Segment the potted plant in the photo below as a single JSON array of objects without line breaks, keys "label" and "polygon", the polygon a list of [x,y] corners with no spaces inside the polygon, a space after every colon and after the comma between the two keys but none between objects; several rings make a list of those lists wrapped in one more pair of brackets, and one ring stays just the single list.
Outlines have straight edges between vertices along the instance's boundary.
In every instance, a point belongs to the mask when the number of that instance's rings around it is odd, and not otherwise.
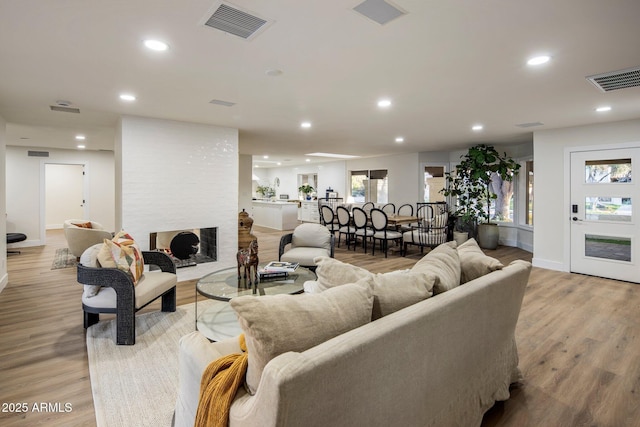
[{"label": "potted plant", "polygon": [[499,153],[493,146],[481,144],[470,148],[466,154],[462,155],[460,164],[456,166],[455,171],[446,173],[447,188],[440,190],[444,195],[457,197],[457,205],[456,216],[468,225],[470,221],[477,222],[477,235],[479,246],[488,249],[496,249],[498,242],[498,231],[497,224],[491,222],[491,200],[495,199],[502,183],[512,181],[514,176],[517,175],[520,165],[504,153]]},{"label": "potted plant", "polygon": [[256,188],[256,192],[262,196],[263,198],[266,197],[270,197],[275,194],[274,189],[267,185],[258,185]]},{"label": "potted plant", "polygon": [[311,198],[311,194],[314,190],[314,188],[307,183],[303,183],[298,189],[298,191],[304,194],[307,200],[310,200]]}]

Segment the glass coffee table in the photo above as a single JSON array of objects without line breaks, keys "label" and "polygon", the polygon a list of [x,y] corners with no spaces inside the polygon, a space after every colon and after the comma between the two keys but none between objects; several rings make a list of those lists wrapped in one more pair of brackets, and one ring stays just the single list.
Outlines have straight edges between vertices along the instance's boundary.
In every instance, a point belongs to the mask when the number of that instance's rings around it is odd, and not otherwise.
[{"label": "glass coffee table", "polygon": [[[238,296],[251,295],[257,297],[267,295],[290,294],[298,294],[303,292],[303,284],[307,281],[316,279],[316,275],[307,268],[299,267],[293,272],[284,277],[270,278],[254,283],[244,278],[238,279],[236,266],[211,273],[202,277],[196,284],[196,302],[195,306],[196,318],[196,328],[210,340],[217,341],[239,335],[242,331],[237,320],[235,313],[227,302]],[[215,301],[208,302],[203,310],[198,311],[198,294]],[[267,264],[261,264],[261,269]]]}]

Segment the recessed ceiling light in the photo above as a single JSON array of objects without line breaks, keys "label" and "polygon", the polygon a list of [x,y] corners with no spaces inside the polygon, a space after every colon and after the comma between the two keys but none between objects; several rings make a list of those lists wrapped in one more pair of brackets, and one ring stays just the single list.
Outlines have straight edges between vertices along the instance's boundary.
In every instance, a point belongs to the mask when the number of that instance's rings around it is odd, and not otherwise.
[{"label": "recessed ceiling light", "polygon": [[84,149],[87,147],[84,145],[77,145],[77,148],[80,149]]},{"label": "recessed ceiling light", "polygon": [[280,166],[281,164],[281,162],[277,162],[277,165]]},{"label": "recessed ceiling light", "polygon": [[483,130],[483,125],[477,124],[475,125],[473,125],[472,128],[473,131],[479,131]]},{"label": "recessed ceiling light", "polygon": [[377,105],[381,108],[387,108],[391,106],[391,100],[387,99],[382,99],[378,101]]},{"label": "recessed ceiling light", "polygon": [[396,137],[395,140],[396,143],[400,143],[404,142],[404,138],[402,137]]},{"label": "recessed ceiling light", "polygon": [[267,159],[270,157],[268,155],[264,155],[263,158],[263,159]]},{"label": "recessed ceiling light", "polygon": [[310,128],[311,126],[311,122],[306,121],[304,122],[303,122],[299,125],[303,128]]},{"label": "recessed ceiling light", "polygon": [[87,138],[83,135],[76,135],[75,138],[77,140],[84,140]]},{"label": "recessed ceiling light", "polygon": [[308,159],[305,159],[306,162],[310,162],[311,160],[307,158]]},{"label": "recessed ceiling light", "polygon": [[530,58],[527,62],[528,65],[533,66],[541,65],[546,63],[550,61],[551,57],[547,55],[540,55],[542,56],[538,56]]},{"label": "recessed ceiling light", "polygon": [[611,110],[613,108],[610,106],[603,106],[596,108],[596,111],[599,112],[606,112]]},{"label": "recessed ceiling light", "polygon": [[167,44],[163,42],[158,40],[149,39],[144,41],[144,45],[148,48],[155,51],[165,51],[169,48]]},{"label": "recessed ceiling light", "polygon": [[131,102],[136,100],[136,97],[133,95],[124,93],[119,96],[121,100]]}]

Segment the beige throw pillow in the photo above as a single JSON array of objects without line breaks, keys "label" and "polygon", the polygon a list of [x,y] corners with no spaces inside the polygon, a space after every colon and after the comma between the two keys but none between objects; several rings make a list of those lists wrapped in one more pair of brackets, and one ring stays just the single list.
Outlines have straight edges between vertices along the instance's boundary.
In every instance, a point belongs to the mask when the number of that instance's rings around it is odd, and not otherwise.
[{"label": "beige throw pillow", "polygon": [[373,282],[374,301],[372,315],[372,321],[428,298],[433,294],[433,288],[438,278],[434,274],[427,272],[413,272],[405,270],[374,274],[362,268],[327,257],[318,257],[313,260],[317,266],[316,274],[318,279],[314,290],[318,292],[348,283],[352,283],[365,278],[371,278]]},{"label": "beige throw pillow", "polygon": [[124,231],[119,231],[112,240],[104,239],[104,244],[98,255],[98,260],[101,266],[107,268],[117,268],[130,275],[135,286],[144,273],[144,262],[142,252],[137,244],[129,234]]},{"label": "beige throw pillow", "polygon": [[437,277],[431,273],[419,272],[412,272],[409,270],[401,270],[381,274],[380,272],[374,276],[374,299],[372,315],[372,320],[375,320],[431,297],[433,293],[433,287],[437,281]]},{"label": "beige throw pillow", "polygon": [[246,385],[249,393],[254,394],[257,390],[264,367],[273,358],[288,351],[301,352],[348,331],[370,322],[373,302],[371,278],[365,278],[358,282],[336,287],[317,294],[255,296],[243,296],[232,299],[230,305],[236,313],[245,336],[248,353],[248,366],[246,378]]},{"label": "beige throw pillow", "polygon": [[465,283],[492,272],[504,268],[503,264],[498,260],[492,257],[485,255],[484,253],[477,243],[475,239],[471,238],[456,248],[460,259],[461,269],[461,284]]},{"label": "beige throw pillow", "polygon": [[367,270],[347,263],[344,263],[336,259],[328,257],[316,257],[314,261],[316,265],[317,284],[317,291],[323,291],[333,287],[349,283],[353,283],[365,277],[373,277],[373,274]]},{"label": "beige throw pillow", "polygon": [[456,248],[456,244],[453,240],[452,242],[443,243],[432,250],[414,265],[411,270],[413,272],[433,273],[438,279],[434,286],[434,295],[441,293],[454,288],[460,284],[461,274],[460,260]]}]

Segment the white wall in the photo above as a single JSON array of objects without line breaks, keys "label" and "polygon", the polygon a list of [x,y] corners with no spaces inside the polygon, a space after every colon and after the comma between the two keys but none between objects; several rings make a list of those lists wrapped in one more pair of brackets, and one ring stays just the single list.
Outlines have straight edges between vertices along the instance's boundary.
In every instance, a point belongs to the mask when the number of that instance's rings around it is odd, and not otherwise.
[{"label": "white wall", "polygon": [[149,246],[149,232],[211,227],[218,227],[218,263],[208,263],[216,265],[234,265],[237,248],[238,182],[238,129],[130,116],[123,116],[120,122],[116,144],[116,169],[121,171],[122,186],[117,197],[121,200],[121,220],[118,226],[131,234],[145,251]]},{"label": "white wall", "polygon": [[19,232],[27,235],[27,240],[14,246],[36,246],[45,244],[45,219],[44,172],[46,163],[59,163],[84,164],[87,177],[86,219],[97,221],[112,231],[115,226],[114,192],[114,164],[113,153],[106,151],[71,150],[32,148],[37,151],[49,151],[49,157],[29,157],[26,152],[31,148],[26,147],[7,146],[6,151],[6,194],[7,232]]},{"label": "white wall", "polygon": [[630,143],[637,143],[640,147],[640,120],[633,120],[534,132],[534,152],[535,174],[534,197],[534,250],[533,265],[563,271],[569,271],[569,185],[568,174],[569,166],[567,150],[573,147],[597,146]]},{"label": "white wall", "polygon": [[[0,118],[0,212],[6,212],[6,122],[1,115]],[[0,243],[0,293],[5,288],[8,282],[6,255],[6,239],[2,239]],[[6,221],[0,221],[0,232],[5,235],[6,232]]]}]

